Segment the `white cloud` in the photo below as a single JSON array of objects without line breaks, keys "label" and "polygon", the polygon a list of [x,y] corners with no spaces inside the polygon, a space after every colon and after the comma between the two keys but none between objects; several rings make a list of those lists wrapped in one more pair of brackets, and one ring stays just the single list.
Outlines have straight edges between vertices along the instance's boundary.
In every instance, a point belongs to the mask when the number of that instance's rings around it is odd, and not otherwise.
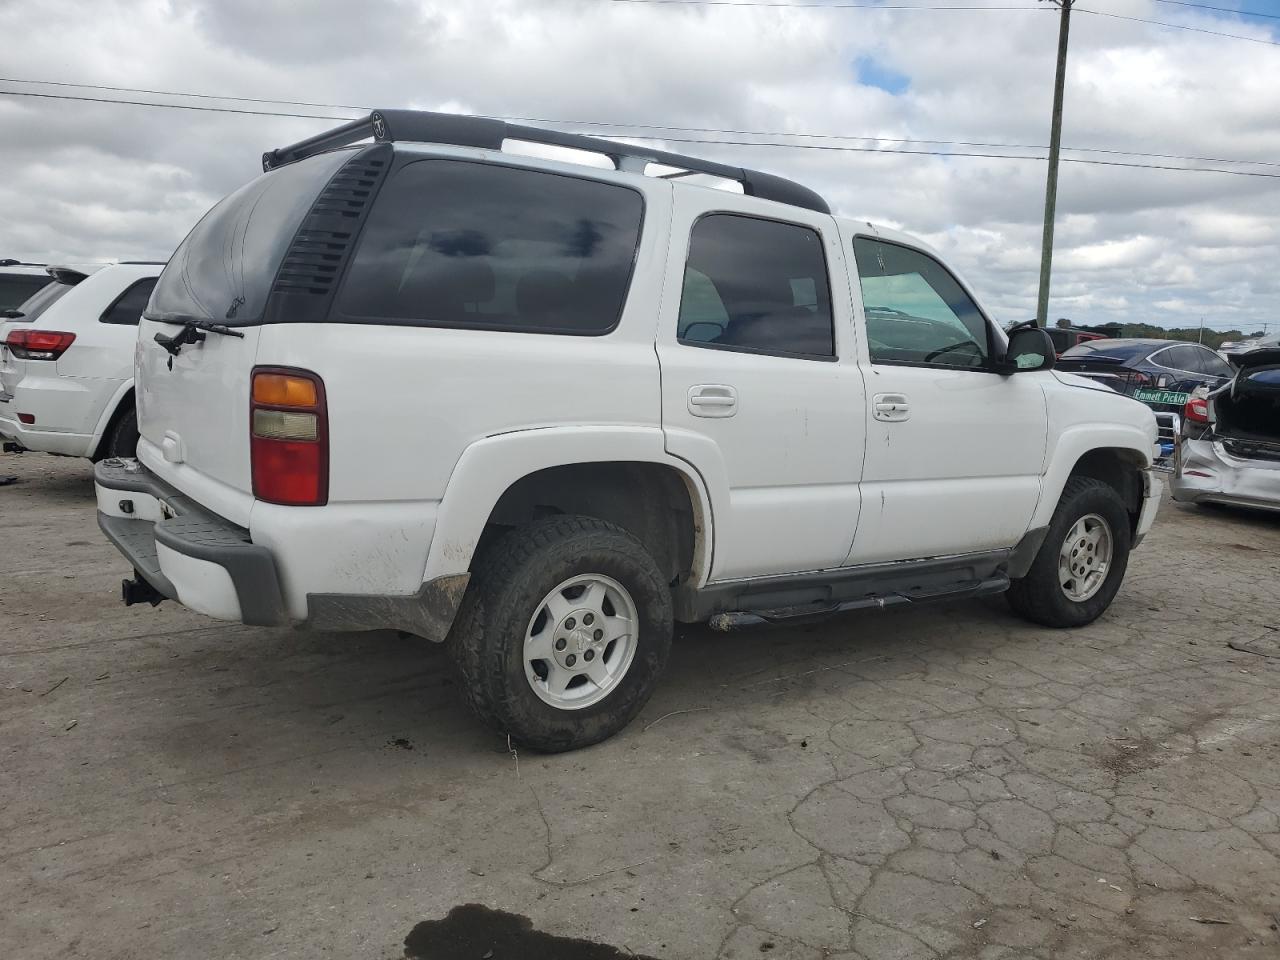
[{"label": "white cloud", "polygon": [[[563,120],[1030,144],[1046,143],[1057,19],[1047,10],[986,12],[739,9],[608,3],[597,0],[390,0],[296,4],[279,0],[45,0],[34,16],[32,4],[0,3],[8,76],[345,104],[415,107]],[[260,153],[334,123],[0,96],[0,255],[40,259],[164,257],[210,203],[257,173]],[[1203,312],[1217,324],[1279,322],[1280,179],[1063,164],[1051,313],[1093,323],[1120,319],[1180,323]],[[1072,146],[1275,162],[1280,155],[1280,48],[1077,13],[1073,22],[1064,141]],[[917,232],[951,258],[1002,320],[1022,319],[1034,312],[1044,183],[1043,162],[669,143],[673,148],[793,176],[823,192],[840,212]],[[1108,11],[1275,40],[1266,25],[1143,0],[1113,0]],[[899,97],[855,82],[861,57],[910,80]],[[210,106],[305,112],[305,108],[195,101]],[[55,94],[79,91],[5,83],[2,88]],[[1179,164],[1099,153],[1075,158]],[[1280,175],[1280,165],[1235,168]]]}]

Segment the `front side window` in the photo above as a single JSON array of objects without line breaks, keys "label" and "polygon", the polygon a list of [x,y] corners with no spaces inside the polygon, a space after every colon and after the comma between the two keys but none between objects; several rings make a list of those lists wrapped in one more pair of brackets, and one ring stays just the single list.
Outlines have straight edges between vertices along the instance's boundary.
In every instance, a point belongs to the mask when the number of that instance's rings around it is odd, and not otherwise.
[{"label": "front side window", "polygon": [[835,356],[831,302],[826,264],[820,234],[807,227],[733,214],[711,214],[700,218],[692,229],[678,324],[678,339],[684,344],[807,358],[831,358]]},{"label": "front side window", "polygon": [[854,239],[854,251],[861,282],[866,317],[868,346],[872,362],[974,368],[986,366],[990,353],[989,329],[984,316],[953,276],[936,260],[920,251],[875,239],[860,237]]},{"label": "front side window", "polygon": [[128,325],[138,325],[142,312],[146,307],[158,278],[145,278],[132,284],[104,311],[100,318],[100,322],[111,324]]},{"label": "front side window", "polygon": [[385,185],[370,216],[337,302],[337,312],[352,320],[497,329],[521,332],[600,335],[616,327],[625,303],[641,230],[644,198],[633,189],[588,179],[487,164],[449,160],[421,160],[407,165]]}]

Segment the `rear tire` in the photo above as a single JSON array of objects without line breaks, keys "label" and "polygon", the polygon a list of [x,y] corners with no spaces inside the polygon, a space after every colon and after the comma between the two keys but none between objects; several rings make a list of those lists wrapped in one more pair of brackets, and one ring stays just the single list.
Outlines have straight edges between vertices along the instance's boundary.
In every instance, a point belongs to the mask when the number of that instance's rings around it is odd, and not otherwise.
[{"label": "rear tire", "polygon": [[549,753],[575,749],[602,741],[623,729],[648,702],[670,653],[673,627],[671,594],[658,565],[637,539],[617,525],[588,517],[556,516],[522,526],[493,543],[477,564],[448,642],[468,700],[482,720],[504,732],[521,745]]},{"label": "rear tire", "polygon": [[1006,597],[1014,612],[1040,625],[1059,628],[1078,627],[1092,623],[1110,606],[1124,578],[1131,546],[1130,517],[1123,501],[1114,487],[1092,477],[1072,477],[1068,482],[1051,521],[1045,539],[1027,575],[1013,581]]},{"label": "rear tire", "polygon": [[135,458],[139,437],[136,410],[130,402],[129,408],[117,417],[109,429],[101,447],[101,458]]}]

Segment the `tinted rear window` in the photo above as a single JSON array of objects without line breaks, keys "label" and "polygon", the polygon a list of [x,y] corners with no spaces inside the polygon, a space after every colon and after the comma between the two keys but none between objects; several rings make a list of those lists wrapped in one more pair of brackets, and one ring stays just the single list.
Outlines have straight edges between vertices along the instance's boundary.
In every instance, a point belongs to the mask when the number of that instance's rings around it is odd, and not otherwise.
[{"label": "tinted rear window", "polygon": [[1112,340],[1094,340],[1079,344],[1066,351],[1063,355],[1064,358],[1087,358],[1091,359],[1108,358],[1124,361],[1145,356],[1157,348],[1148,343],[1128,343]]},{"label": "tinted rear window", "polygon": [[9,274],[0,276],[0,310],[11,309],[16,309],[38,291],[51,282],[48,275],[27,275]]},{"label": "tinted rear window", "polygon": [[288,247],[318,194],[341,165],[352,156],[350,150],[341,150],[319,155],[267,172],[222,200],[205,215],[178,248],[159,279],[146,312],[153,319],[193,318],[237,325],[260,321],[270,290]]},{"label": "tinted rear window", "polygon": [[24,321],[33,321],[39,317],[58,300],[73,288],[75,284],[58,281],[48,283],[15,309],[24,315],[20,319]]},{"label": "tinted rear window", "polygon": [[405,165],[383,188],[369,218],[335,308],[347,320],[457,326],[547,333],[602,334],[616,326],[625,302],[641,228],[644,200],[635,190],[598,181],[494,165],[450,160],[422,160]]}]

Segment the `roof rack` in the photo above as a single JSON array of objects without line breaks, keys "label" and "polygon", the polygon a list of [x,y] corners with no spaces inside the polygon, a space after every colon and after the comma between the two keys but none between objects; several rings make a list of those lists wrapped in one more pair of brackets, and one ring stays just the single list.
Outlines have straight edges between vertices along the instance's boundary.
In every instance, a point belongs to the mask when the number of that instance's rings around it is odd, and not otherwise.
[{"label": "roof rack", "polygon": [[647,164],[652,163],[740,182],[745,194],[829,214],[831,210],[821,195],[794,181],[758,171],[596,137],[514,124],[489,118],[422,111],[397,109],[380,110],[294,144],[263,153],[262,164],[265,171],[329,150],[370,138],[377,142],[407,142],[436,143],[500,150],[504,141],[509,139],[593,152],[607,156],[618,170],[643,173]]}]

